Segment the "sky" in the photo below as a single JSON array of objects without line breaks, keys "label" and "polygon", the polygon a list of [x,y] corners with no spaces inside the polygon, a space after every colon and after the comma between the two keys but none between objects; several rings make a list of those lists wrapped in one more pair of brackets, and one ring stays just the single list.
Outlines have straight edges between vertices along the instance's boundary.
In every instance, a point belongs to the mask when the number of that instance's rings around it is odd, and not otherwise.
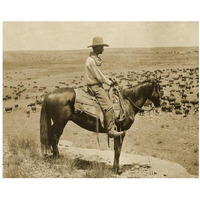
[{"label": "sky", "polygon": [[86,49],[88,45],[92,44],[92,38],[95,36],[102,36],[105,43],[109,44],[111,48],[130,48],[155,47],[198,46],[199,44],[199,26],[198,22],[132,22],[127,22],[3,22],[3,50],[63,50],[82,49]]}]

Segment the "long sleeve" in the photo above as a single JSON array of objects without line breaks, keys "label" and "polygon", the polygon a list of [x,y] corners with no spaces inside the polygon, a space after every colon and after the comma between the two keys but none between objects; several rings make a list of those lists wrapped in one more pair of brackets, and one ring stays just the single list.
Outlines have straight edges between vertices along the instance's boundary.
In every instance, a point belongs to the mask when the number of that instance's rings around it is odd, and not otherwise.
[{"label": "long sleeve", "polygon": [[101,71],[98,67],[93,59],[89,57],[86,62],[85,68],[85,72],[87,83],[88,84],[102,83],[106,83],[107,85],[111,85],[112,83],[113,82],[109,80]]},{"label": "long sleeve", "polygon": [[89,68],[92,73],[97,80],[101,83],[106,83],[107,85],[111,85],[112,82],[107,78],[106,77],[95,64],[94,62],[91,62]]}]

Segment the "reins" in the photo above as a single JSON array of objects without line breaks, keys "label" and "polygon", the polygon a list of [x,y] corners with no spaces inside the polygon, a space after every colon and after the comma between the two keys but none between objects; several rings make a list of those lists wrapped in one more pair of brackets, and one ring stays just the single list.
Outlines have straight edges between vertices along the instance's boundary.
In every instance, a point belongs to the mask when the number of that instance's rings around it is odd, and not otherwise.
[{"label": "reins", "polygon": [[[150,112],[151,110],[155,109],[155,106],[151,107],[149,110],[145,109],[143,109],[139,107],[122,91],[124,90],[120,90],[125,97],[129,100],[132,105],[140,111],[146,111]],[[152,97],[154,90],[154,88],[153,91],[151,95]],[[133,93],[133,91],[130,92]]]},{"label": "reins", "polygon": [[154,106],[150,109],[149,110],[145,109],[143,109],[137,106],[128,96],[123,93],[123,94],[130,102],[134,107],[141,111],[149,111],[149,112],[155,108],[155,106]]}]

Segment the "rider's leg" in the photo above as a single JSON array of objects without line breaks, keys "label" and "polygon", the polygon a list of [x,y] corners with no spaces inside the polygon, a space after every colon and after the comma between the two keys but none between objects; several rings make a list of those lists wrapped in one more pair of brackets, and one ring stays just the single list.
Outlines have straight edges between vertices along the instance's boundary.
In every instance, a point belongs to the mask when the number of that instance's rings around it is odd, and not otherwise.
[{"label": "rider's leg", "polygon": [[112,108],[106,111],[104,111],[104,122],[105,128],[109,136],[109,137],[114,138],[112,137],[117,137],[124,134],[123,130],[122,132],[117,132],[115,129],[115,121],[114,110]]},{"label": "rider's leg", "polygon": [[104,114],[105,126],[105,128],[108,133],[109,137],[117,137],[123,134],[123,132],[117,132],[115,129],[115,121],[113,107],[112,103],[109,98],[107,94],[103,88],[103,87],[99,85],[95,85],[90,87],[94,93],[96,98],[102,109]]}]

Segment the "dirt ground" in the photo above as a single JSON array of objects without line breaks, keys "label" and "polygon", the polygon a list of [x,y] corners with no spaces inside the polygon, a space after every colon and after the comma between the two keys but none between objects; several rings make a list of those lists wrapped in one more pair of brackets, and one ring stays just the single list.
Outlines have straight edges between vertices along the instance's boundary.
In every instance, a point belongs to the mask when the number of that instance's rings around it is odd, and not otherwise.
[{"label": "dirt ground", "polygon": [[[49,92],[53,90],[57,87],[77,87],[84,84],[83,72],[84,70],[84,63],[89,51],[83,51],[79,51],[27,52],[4,52],[3,81],[3,98],[7,95],[11,95],[11,100],[3,101],[3,121],[4,163],[9,163],[9,159],[8,155],[10,150],[7,145],[7,141],[16,136],[22,134],[34,139],[39,146],[39,131],[40,105],[36,105],[36,112],[30,111],[30,117],[27,113],[27,105],[33,103],[37,100],[42,100],[44,92]],[[128,131],[123,144],[122,152],[127,153],[150,156],[178,163],[184,167],[191,175],[198,175],[199,167],[199,117],[192,106],[189,116],[176,115],[174,111],[170,113],[162,112],[161,109],[159,114],[153,113],[147,113],[143,116],[137,115],[134,123]],[[158,69],[163,70],[193,68],[198,68],[198,48],[156,48],[154,49],[117,49],[105,51],[103,57],[104,61],[103,71],[114,76],[122,74],[125,76],[131,71],[135,71],[139,74],[145,71],[152,71]],[[97,149],[108,150],[107,140],[107,136],[103,134],[99,134],[100,142],[100,146],[98,145],[96,133],[90,132],[81,128],[72,122],[69,122],[65,128],[61,139],[71,141],[74,147],[79,147],[91,149]],[[17,100],[14,99],[15,95],[14,90],[21,90],[25,89]],[[195,97],[199,89],[195,83],[193,90]],[[5,107],[13,107],[12,112],[5,112]],[[122,87],[126,87],[127,80],[121,82]],[[173,85],[172,88],[166,88],[166,93],[173,89]],[[111,151],[113,148],[113,144],[111,139]],[[38,173],[38,178],[42,175]],[[18,105],[17,109],[14,105]],[[4,172],[6,166],[4,164]]]}]

